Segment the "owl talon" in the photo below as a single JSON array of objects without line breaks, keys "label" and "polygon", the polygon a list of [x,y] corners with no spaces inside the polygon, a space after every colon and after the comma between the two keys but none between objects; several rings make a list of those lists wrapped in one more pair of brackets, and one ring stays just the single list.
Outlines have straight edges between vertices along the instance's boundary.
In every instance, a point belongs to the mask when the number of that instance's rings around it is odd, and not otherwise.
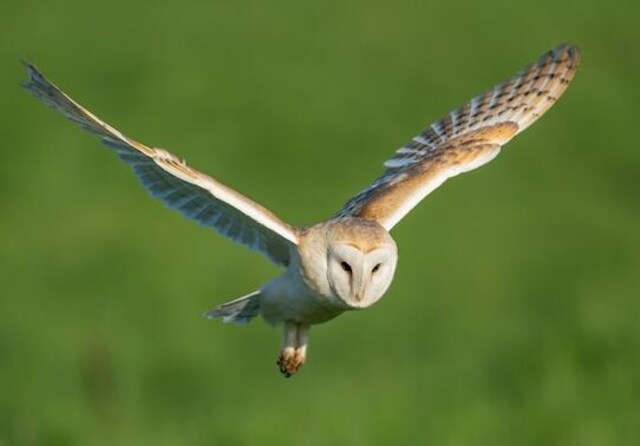
[{"label": "owl talon", "polygon": [[290,374],[285,367],[285,363],[283,355],[280,355],[280,356],[277,362],[277,365],[279,369],[280,373],[282,373],[284,377],[288,378],[291,376],[291,372]]}]

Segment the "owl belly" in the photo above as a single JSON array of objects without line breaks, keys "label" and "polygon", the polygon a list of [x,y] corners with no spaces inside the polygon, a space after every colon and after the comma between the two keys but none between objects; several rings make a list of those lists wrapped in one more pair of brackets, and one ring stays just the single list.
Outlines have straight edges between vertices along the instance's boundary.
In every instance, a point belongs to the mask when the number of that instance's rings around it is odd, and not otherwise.
[{"label": "owl belly", "polygon": [[266,284],[261,290],[260,311],[264,320],[273,326],[286,321],[290,321],[310,325],[322,323],[334,318],[343,312],[345,308],[337,306],[324,297],[313,292],[302,282],[295,280],[285,274]]}]

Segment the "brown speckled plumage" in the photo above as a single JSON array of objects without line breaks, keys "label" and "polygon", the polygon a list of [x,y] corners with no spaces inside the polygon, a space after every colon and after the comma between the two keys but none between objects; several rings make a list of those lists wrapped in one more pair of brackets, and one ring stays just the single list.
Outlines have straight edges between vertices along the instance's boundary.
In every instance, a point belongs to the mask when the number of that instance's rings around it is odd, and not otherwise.
[{"label": "brown speckled plumage", "polygon": [[[466,171],[463,165],[467,164],[474,168],[490,160],[505,143],[525,129],[549,109],[564,92],[575,74],[579,61],[579,51],[575,46],[560,45],[510,78],[439,120],[398,150],[395,155],[385,163],[386,171],[369,186],[346,203],[336,216],[355,216],[376,220],[389,230],[421,199],[434,188],[450,177]],[[433,188],[428,187],[431,180],[436,182]]]}]

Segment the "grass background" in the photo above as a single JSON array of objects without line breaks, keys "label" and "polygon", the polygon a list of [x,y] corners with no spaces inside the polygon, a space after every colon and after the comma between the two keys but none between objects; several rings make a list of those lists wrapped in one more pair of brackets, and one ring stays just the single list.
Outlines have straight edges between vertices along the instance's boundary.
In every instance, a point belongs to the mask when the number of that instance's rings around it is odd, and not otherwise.
[{"label": "grass background", "polygon": [[[637,445],[640,441],[640,152],[638,148],[640,8],[636,0],[504,2],[397,1],[171,1],[49,2],[30,0],[0,6],[0,73],[2,156],[0,171],[0,445],[230,445],[423,444],[448,445]],[[282,379],[274,366],[281,334],[259,321],[246,327],[228,326],[199,317],[204,310],[256,288],[279,271],[259,256],[183,219],[148,197],[130,172],[89,136],[31,99],[18,85],[25,77],[18,60],[26,55],[75,98],[126,133],[152,145],[169,148],[195,166],[236,187],[294,224],[309,224],[326,218],[381,171],[381,162],[427,124],[565,40],[581,45],[583,64],[567,94],[542,121],[516,139],[493,164],[451,181],[432,195],[393,231],[402,255],[394,284],[384,299],[368,311],[348,314],[313,330],[309,364],[293,379]]]}]

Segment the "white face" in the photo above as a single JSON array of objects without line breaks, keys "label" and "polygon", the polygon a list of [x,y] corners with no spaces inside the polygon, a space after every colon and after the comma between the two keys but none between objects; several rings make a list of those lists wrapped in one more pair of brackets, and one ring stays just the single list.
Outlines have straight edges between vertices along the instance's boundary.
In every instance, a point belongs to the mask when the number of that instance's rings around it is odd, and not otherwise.
[{"label": "white face", "polygon": [[334,295],[350,308],[365,308],[373,304],[382,297],[392,282],[397,260],[397,248],[390,236],[388,242],[366,252],[351,244],[342,242],[335,242],[328,247],[327,256],[327,280]]}]

